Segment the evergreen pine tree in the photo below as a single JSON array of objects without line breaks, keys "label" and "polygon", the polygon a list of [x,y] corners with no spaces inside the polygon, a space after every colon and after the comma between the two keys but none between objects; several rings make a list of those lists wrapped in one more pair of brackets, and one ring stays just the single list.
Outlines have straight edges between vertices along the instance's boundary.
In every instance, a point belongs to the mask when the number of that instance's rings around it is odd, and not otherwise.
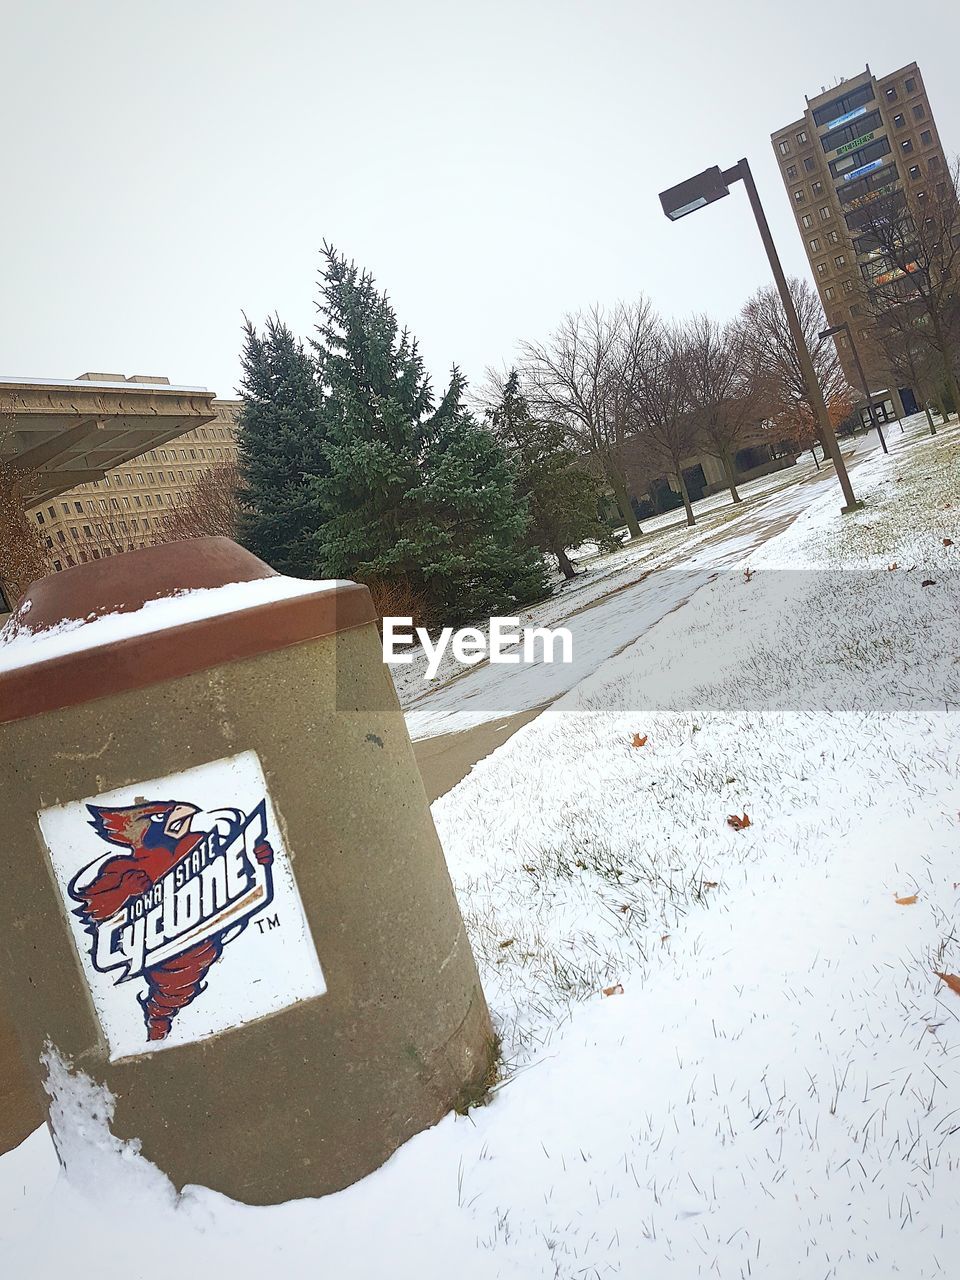
[{"label": "evergreen pine tree", "polygon": [[504,383],[499,404],[487,412],[488,421],[499,439],[506,445],[516,470],[518,490],[528,496],[531,519],[529,537],[533,544],[555,556],[561,571],[568,580],[576,575],[566,552],[590,540],[604,549],[612,549],[617,545],[608,526],[597,516],[602,485],[579,465],[576,452],[570,447],[568,434],[561,424],[532,417],[520,386],[519,374],[513,369]]},{"label": "evergreen pine tree", "polygon": [[318,564],[313,540],[316,527],[324,518],[317,478],[327,474],[323,409],[314,360],[284,324],[272,317],[261,336],[245,318],[241,414],[238,433],[241,513],[240,538],[247,547],[278,570],[296,576],[322,576],[322,566]]},{"label": "evergreen pine tree", "polygon": [[314,535],[315,554],[327,574],[370,580],[404,581],[428,595],[438,621],[451,622],[510,609],[546,593],[543,560],[525,543],[527,513],[502,445],[462,408],[463,380],[455,368],[449,389],[436,407],[416,341],[399,329],[393,308],[369,276],[325,244],[318,338],[313,344],[323,390],[329,472],[310,481],[327,516]]}]

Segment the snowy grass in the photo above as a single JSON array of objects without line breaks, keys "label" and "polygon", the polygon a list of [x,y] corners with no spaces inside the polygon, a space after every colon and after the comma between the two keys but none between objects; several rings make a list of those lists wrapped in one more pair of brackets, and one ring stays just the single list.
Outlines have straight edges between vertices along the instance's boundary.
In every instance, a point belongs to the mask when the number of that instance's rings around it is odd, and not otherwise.
[{"label": "snowy grass", "polygon": [[[414,1138],[377,1173],[337,1196],[255,1211],[193,1188],[171,1208],[160,1194],[147,1232],[138,1193],[129,1215],[129,1158],[99,1172],[86,1197],[59,1177],[44,1133],[0,1161],[0,1246],[8,1274],[31,1279],[71,1272],[148,1280],[215,1267],[237,1276],[441,1278],[748,1277],[805,1280],[952,1276],[960,1247],[955,1187],[960,1155],[960,1000],[934,974],[960,969],[956,922],[960,822],[957,546],[960,541],[960,432],[952,426],[936,436],[892,433],[890,458],[874,452],[855,472],[866,507],[845,518],[826,489],[786,533],[706,587],[487,759],[433,808],[506,1053],[505,1072],[490,1104]],[[752,825],[735,832],[725,819],[746,810]]]}]

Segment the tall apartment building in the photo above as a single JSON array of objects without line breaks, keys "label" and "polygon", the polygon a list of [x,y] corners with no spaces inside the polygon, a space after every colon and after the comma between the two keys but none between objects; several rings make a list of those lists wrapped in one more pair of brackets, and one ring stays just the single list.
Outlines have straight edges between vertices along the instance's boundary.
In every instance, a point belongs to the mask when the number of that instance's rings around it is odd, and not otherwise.
[{"label": "tall apartment building", "polygon": [[236,431],[240,401],[218,400],[204,388],[173,386],[167,378],[96,373],[71,380],[0,380],[0,450],[29,475],[36,503],[27,510],[44,540],[51,568],[57,571],[78,563],[150,544],[160,532],[164,516],[185,500],[202,474],[236,460]]},{"label": "tall apartment building", "polygon": [[[889,374],[880,351],[875,347],[868,321],[867,297],[871,284],[886,284],[891,270],[868,237],[861,234],[872,200],[904,188],[918,193],[946,172],[947,163],[918,65],[914,62],[879,79],[869,69],[809,99],[803,117],[771,134],[772,143],[829,325],[848,322],[874,392],[888,387]],[[855,388],[860,385],[846,335],[838,335],[838,350],[847,379]],[[890,388],[891,393],[901,392],[906,412],[916,408],[910,388]]]}]

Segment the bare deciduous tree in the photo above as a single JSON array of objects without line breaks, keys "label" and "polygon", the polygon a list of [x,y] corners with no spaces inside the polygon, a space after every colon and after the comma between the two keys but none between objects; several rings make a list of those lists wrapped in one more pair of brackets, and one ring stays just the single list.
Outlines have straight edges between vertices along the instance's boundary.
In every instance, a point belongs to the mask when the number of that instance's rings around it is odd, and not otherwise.
[{"label": "bare deciduous tree", "polygon": [[928,180],[922,188],[910,185],[870,200],[857,211],[855,245],[859,253],[872,255],[870,276],[867,281],[870,312],[879,345],[885,352],[895,351],[908,331],[912,332],[911,347],[925,345],[935,354],[956,412],[960,413],[960,363],[957,352],[960,335],[960,160],[948,171]]},{"label": "bare deciduous tree", "polygon": [[[799,440],[820,435],[815,410],[776,286],[767,286],[758,290],[744,306],[741,317],[752,359],[769,401],[770,416],[790,425]],[[817,293],[809,282],[791,278],[789,287],[827,408],[835,419],[837,406],[849,404],[850,392],[833,340],[818,336],[826,327],[826,319]],[[820,443],[826,454],[825,442],[820,438]]]},{"label": "bare deciduous tree", "polygon": [[688,525],[695,525],[695,520],[682,464],[696,449],[697,425],[689,394],[687,368],[690,358],[684,331],[659,323],[646,342],[635,393],[637,430],[641,440],[643,456],[648,463],[674,475],[679,483]]},{"label": "bare deciduous tree", "polygon": [[634,305],[619,305],[608,312],[597,306],[584,313],[569,314],[545,343],[521,343],[523,375],[533,413],[542,418],[560,423],[579,452],[595,458],[613,492],[622,517],[633,537],[640,536],[641,530],[629,500],[622,458],[623,441],[634,431],[638,383],[644,352],[656,325],[649,301],[642,299]]},{"label": "bare deciduous tree", "polygon": [[721,462],[733,503],[742,501],[736,487],[733,457],[745,439],[748,428],[762,417],[762,379],[755,344],[750,342],[746,327],[741,323],[722,325],[704,314],[694,318],[687,328],[684,343],[688,396],[698,438],[704,448]]},{"label": "bare deciduous tree", "polygon": [[0,420],[0,583],[10,605],[15,605],[31,582],[49,573],[50,567],[38,527],[28,514],[31,474],[20,469],[9,459],[4,457],[3,439],[7,429]]},{"label": "bare deciduous tree", "polygon": [[230,462],[215,467],[201,475],[187,493],[181,496],[177,506],[165,513],[152,539],[153,543],[164,543],[206,536],[224,536],[236,540],[238,535],[240,512],[240,473],[236,463]]}]

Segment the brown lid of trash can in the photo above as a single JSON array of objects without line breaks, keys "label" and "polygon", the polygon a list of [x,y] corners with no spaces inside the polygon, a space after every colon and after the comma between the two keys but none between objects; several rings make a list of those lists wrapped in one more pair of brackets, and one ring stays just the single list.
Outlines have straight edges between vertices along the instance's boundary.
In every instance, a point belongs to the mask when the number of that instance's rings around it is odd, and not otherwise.
[{"label": "brown lid of trash can", "polygon": [[[304,593],[76,649],[0,672],[0,723],[76,705],[119,692],[135,689],[378,621],[367,587],[343,582],[333,587],[304,581]],[[278,577],[272,568],[226,537],[207,537],[150,547],[75,566],[32,583],[0,634],[6,639],[42,635],[66,621],[81,621],[81,628],[107,615],[136,612],[149,601],[170,598],[184,592]]]}]

